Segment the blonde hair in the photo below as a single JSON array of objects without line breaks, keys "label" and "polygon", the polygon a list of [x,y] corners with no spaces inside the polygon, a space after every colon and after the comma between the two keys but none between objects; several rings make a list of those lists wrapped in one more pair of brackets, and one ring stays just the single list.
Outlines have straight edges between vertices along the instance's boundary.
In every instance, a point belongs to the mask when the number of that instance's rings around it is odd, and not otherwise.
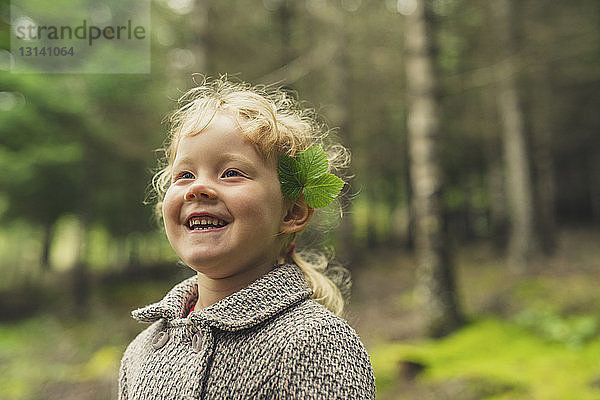
[{"label": "blonde hair", "polygon": [[[254,144],[263,157],[276,165],[280,155],[296,156],[300,152],[314,145],[322,145],[328,156],[330,170],[340,176],[349,165],[350,155],[348,150],[340,144],[335,142],[335,136],[318,118],[312,109],[301,107],[300,103],[287,92],[281,89],[271,90],[267,87],[260,87],[238,82],[233,82],[225,76],[211,80],[203,78],[197,87],[191,89],[179,99],[181,107],[171,114],[169,135],[163,149],[164,155],[161,166],[152,179],[152,186],[156,195],[156,211],[158,218],[162,217],[160,212],[165,193],[171,182],[172,169],[178,145],[182,137],[197,134],[207,127],[217,112],[227,112],[235,118],[243,135]],[[279,262],[291,261],[299,267],[314,292],[312,298],[340,316],[344,307],[343,291],[347,293],[350,283],[347,271],[341,267],[328,268],[330,263],[325,253],[314,250],[304,249],[287,254],[287,250],[298,234],[289,234],[284,241]],[[332,270],[337,276],[330,277]]]}]

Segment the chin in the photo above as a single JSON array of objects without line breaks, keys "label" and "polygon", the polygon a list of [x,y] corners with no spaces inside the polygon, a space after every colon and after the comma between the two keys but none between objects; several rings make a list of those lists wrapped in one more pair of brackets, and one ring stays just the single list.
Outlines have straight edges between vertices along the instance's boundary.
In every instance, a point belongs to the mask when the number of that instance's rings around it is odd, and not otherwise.
[{"label": "chin", "polygon": [[207,273],[211,270],[222,269],[223,262],[220,258],[216,257],[186,257],[182,259],[186,265],[198,272]]}]

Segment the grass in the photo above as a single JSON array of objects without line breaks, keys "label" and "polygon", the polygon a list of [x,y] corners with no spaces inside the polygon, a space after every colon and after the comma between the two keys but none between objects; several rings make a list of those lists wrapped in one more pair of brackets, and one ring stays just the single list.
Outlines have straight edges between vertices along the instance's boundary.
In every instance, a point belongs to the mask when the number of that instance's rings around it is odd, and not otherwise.
[{"label": "grass", "polygon": [[[472,322],[450,336],[439,340],[424,340],[413,327],[411,334],[395,331],[377,330],[377,340],[370,343],[370,352],[376,375],[378,399],[541,400],[600,400],[600,290],[600,273],[600,250],[591,244],[599,242],[598,232],[571,231],[564,234],[558,251],[550,258],[538,260],[529,270],[519,274],[509,272],[504,263],[483,246],[463,249],[457,256],[457,282],[463,310]],[[407,321],[418,319],[420,311],[416,303],[408,301],[398,302],[398,298],[410,298],[405,291],[387,299],[378,299],[379,304],[392,304],[396,300],[396,310],[402,306],[401,316]],[[398,262],[387,267],[386,281],[414,279],[414,272],[393,272],[406,262]]]},{"label": "grass", "polygon": [[[600,399],[600,296],[599,251],[589,244],[598,242],[598,234],[579,234],[566,235],[567,243],[555,256],[536,265],[526,274],[516,275],[507,273],[505,266],[488,252],[476,247],[466,249],[457,256],[457,279],[462,307],[472,322],[452,335],[440,340],[426,340],[420,336],[422,320],[420,311],[412,295],[415,262],[404,254],[386,252],[370,257],[371,267],[356,270],[354,303],[350,308],[351,322],[367,346],[376,372],[378,399],[459,400],[585,400]],[[83,321],[68,317],[68,307],[53,306],[52,310],[14,323],[0,323],[0,400],[107,400],[116,398],[116,384],[120,357],[127,344],[143,327],[129,317],[130,309],[158,300],[183,272],[175,267],[173,279],[151,282],[122,283],[96,288],[91,300],[89,317]]]},{"label": "grass", "polygon": [[[493,318],[487,318],[473,323],[443,340],[420,340],[411,342],[383,343],[373,347],[371,354],[377,379],[378,397],[386,394],[390,398],[406,398],[393,396],[398,384],[404,384],[398,368],[401,361],[410,361],[425,366],[424,372],[418,376],[417,382],[425,391],[438,393],[452,391],[447,382],[464,382],[473,397],[482,399],[573,400],[600,399],[600,389],[591,384],[600,379],[600,364],[596,361],[600,350],[600,338],[589,334],[574,347],[567,334],[562,340],[544,336],[543,331],[537,332],[524,324]],[[0,326],[0,359],[2,363],[0,375],[0,400],[14,400],[44,398],[43,392],[46,384],[60,382],[68,391],[69,384],[101,382],[108,390],[97,398],[111,398],[116,388],[116,375],[121,355],[128,338],[127,328],[117,322],[111,324],[96,317],[87,322],[65,322],[50,316],[41,316],[14,324]],[[573,335],[578,336],[578,331],[574,328]]]},{"label": "grass", "polygon": [[399,379],[399,362],[404,361],[415,362],[424,366],[426,370],[417,378],[420,385],[433,386],[457,380],[469,383],[472,398],[495,400],[507,399],[516,400],[591,400],[600,398],[600,389],[594,382],[600,380],[600,365],[597,360],[600,353],[600,339],[596,338],[574,349],[562,342],[548,340],[515,323],[490,318],[475,322],[443,340],[435,341],[419,341],[412,343],[391,343],[378,345],[372,352],[372,359],[378,383],[378,393],[390,395]]},{"label": "grass", "polygon": [[75,322],[65,323],[54,317],[40,316],[14,324],[0,326],[0,400],[13,400],[47,398],[44,394],[46,385],[61,382],[65,387],[73,384],[102,382],[109,387],[115,387],[115,373],[118,369],[120,359],[123,349],[123,336],[112,337],[99,325],[83,322]]},{"label": "grass", "polygon": [[130,317],[130,309],[158,300],[172,284],[172,280],[160,282],[139,282],[130,287],[123,283],[109,287],[97,288],[92,297],[88,317],[84,319],[77,319],[67,316],[70,305],[58,303],[54,313],[45,313],[17,322],[0,324],[0,400],[107,400],[116,398],[118,371],[122,354],[129,341],[144,327]]}]

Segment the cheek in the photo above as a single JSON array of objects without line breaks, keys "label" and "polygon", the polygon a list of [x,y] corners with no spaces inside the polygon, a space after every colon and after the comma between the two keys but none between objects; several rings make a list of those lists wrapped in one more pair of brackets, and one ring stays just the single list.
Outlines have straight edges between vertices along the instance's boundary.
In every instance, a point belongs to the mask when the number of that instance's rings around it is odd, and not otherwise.
[{"label": "cheek", "polygon": [[270,193],[266,202],[265,202],[263,210],[265,214],[265,219],[270,226],[275,230],[279,231],[283,222],[284,216],[284,202],[280,195],[276,193]]},{"label": "cheek", "polygon": [[177,209],[178,207],[175,194],[170,187],[165,194],[162,205],[162,214],[164,222],[166,223],[170,222],[169,219],[174,217],[177,213]]},{"label": "cheek", "polygon": [[247,191],[245,195],[238,197],[238,206],[243,210],[250,220],[253,220],[255,224],[259,224],[263,226],[267,226],[270,230],[274,229],[278,229],[283,217],[283,200],[279,194],[270,190],[263,190],[262,192],[254,191],[255,196],[249,196]]}]

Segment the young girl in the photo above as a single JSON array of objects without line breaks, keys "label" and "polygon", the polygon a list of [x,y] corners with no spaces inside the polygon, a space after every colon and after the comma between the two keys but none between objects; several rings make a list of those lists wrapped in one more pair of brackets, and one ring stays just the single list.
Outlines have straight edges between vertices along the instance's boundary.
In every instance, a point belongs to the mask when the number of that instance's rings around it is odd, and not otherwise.
[{"label": "young girl", "polygon": [[374,399],[374,376],[367,352],[353,329],[340,317],[343,301],[339,289],[323,272],[325,267],[314,254],[295,251],[295,236],[310,222],[315,207],[321,207],[340,190],[339,179],[326,171],[328,162],[320,146],[330,150],[329,170],[347,160],[347,151],[339,145],[327,147],[323,142],[326,132],[283,91],[272,93],[222,78],[194,88],[181,99],[186,103],[173,114],[171,134],[166,149],[166,163],[153,179],[168,240],[182,261],[196,272],[196,276],[177,284],[160,302],[132,312],[135,319],[152,324],[138,335],[125,351],[120,370],[119,399]]}]

